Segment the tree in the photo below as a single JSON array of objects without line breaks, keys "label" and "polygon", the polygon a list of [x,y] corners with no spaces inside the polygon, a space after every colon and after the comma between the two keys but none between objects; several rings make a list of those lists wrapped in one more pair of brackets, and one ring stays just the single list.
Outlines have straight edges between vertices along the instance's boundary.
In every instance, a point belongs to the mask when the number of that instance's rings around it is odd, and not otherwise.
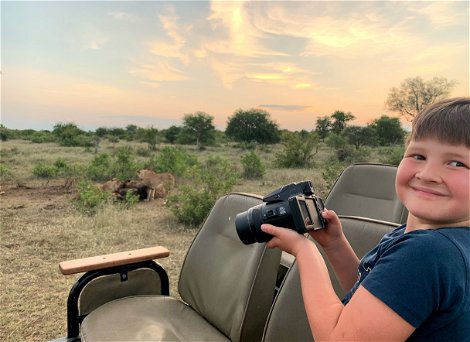
[{"label": "tree", "polygon": [[209,144],[214,141],[215,133],[215,127],[212,123],[213,117],[203,112],[200,111],[193,114],[188,114],[184,116],[183,130],[190,136],[194,139],[198,148],[204,144]]},{"label": "tree", "polygon": [[358,126],[348,126],[343,130],[342,135],[347,139],[349,143],[355,146],[357,151],[361,146],[366,145],[374,145],[375,141],[375,132],[373,128],[369,126],[364,127]]},{"label": "tree", "polygon": [[156,146],[159,140],[159,136],[158,129],[157,129],[152,126],[151,126],[144,130],[144,133],[142,137],[142,141],[148,143],[148,146],[149,150],[155,151],[156,150]]},{"label": "tree", "polygon": [[309,133],[307,135],[295,132],[287,132],[283,134],[282,141],[283,149],[276,154],[276,161],[280,166],[293,168],[294,167],[307,167],[313,165],[313,157],[316,153],[316,148],[318,144],[319,140],[318,136],[315,132]]},{"label": "tree", "polygon": [[178,136],[182,128],[174,125],[168,128],[169,129],[164,130],[163,134],[167,142],[172,144],[176,142]]},{"label": "tree", "polygon": [[234,113],[234,115],[228,118],[226,130],[225,132],[228,137],[239,142],[248,142],[255,141],[261,144],[272,144],[280,141],[280,134],[278,125],[271,120],[268,111],[257,109],[244,110],[240,109]]},{"label": "tree", "polygon": [[82,141],[79,141],[79,136],[85,135],[85,132],[78,128],[75,123],[57,123],[54,127],[52,132],[56,137],[60,146],[80,146]]},{"label": "tree", "polygon": [[332,122],[331,123],[331,118],[327,116],[317,118],[316,123],[316,127],[315,131],[317,134],[320,140],[323,141],[327,136],[331,128]]},{"label": "tree", "polygon": [[386,105],[388,109],[399,113],[409,121],[413,120],[417,113],[427,106],[433,103],[437,100],[448,97],[451,89],[455,86],[456,82],[447,80],[446,78],[440,77],[435,77],[429,81],[425,81],[420,77],[415,77],[413,78],[408,78],[402,82],[399,88],[391,88],[390,92],[386,101]]},{"label": "tree", "polygon": [[370,126],[370,127],[374,129],[376,137],[380,146],[394,145],[403,143],[406,132],[403,129],[398,118],[390,117],[383,115],[378,119],[374,120]]},{"label": "tree", "polygon": [[332,120],[333,118],[334,120],[331,125],[331,130],[333,133],[340,134],[346,126],[348,122],[356,118],[355,117],[355,116],[350,113],[346,113],[342,111],[335,111],[331,116]]}]

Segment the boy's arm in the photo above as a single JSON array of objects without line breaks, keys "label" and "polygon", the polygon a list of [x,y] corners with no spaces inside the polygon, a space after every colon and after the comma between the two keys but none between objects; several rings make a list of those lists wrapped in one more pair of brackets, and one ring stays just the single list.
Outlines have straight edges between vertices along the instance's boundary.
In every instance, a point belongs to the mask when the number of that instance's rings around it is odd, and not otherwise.
[{"label": "boy's arm", "polygon": [[347,292],[353,287],[357,280],[358,276],[359,259],[344,235],[343,236],[342,240],[335,245],[323,249],[327,257],[331,264],[339,282],[343,290]]},{"label": "boy's arm", "polygon": [[414,327],[407,322],[386,305],[361,286],[346,306],[342,304],[333,290],[325,263],[315,244],[293,231],[268,225],[263,225],[263,230],[274,236],[268,243],[268,247],[278,247],[296,256],[300,276],[303,299],[310,327],[315,340],[383,340],[392,341],[404,340],[414,331]]},{"label": "boy's arm", "polygon": [[342,288],[345,292],[349,291],[353,286],[357,279],[357,272],[359,264],[359,259],[355,253],[349,242],[346,238],[343,232],[341,222],[339,218],[335,212],[331,210],[325,209],[322,214],[324,218],[328,221],[328,226],[326,229],[322,229],[310,232],[310,236],[320,244],[332,266]]}]

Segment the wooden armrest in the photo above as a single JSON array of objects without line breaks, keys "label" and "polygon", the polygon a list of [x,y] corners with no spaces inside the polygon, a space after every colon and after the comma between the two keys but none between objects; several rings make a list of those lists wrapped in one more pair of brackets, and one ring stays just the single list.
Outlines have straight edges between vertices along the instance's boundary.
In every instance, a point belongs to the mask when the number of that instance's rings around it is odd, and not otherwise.
[{"label": "wooden armrest", "polygon": [[58,267],[63,275],[67,275],[101,269],[149,260],[157,259],[167,257],[170,253],[167,248],[160,246],[153,247],[135,250],[104,255],[72,260],[60,262]]}]

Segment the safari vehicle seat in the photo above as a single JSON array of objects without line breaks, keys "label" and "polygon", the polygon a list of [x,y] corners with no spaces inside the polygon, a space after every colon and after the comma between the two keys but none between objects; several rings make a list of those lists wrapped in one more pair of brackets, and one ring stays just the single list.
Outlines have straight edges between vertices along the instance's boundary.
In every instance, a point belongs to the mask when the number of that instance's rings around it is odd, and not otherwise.
[{"label": "safari vehicle seat", "polygon": [[405,223],[407,218],[408,213],[405,207],[399,202],[395,189],[395,179],[397,167],[389,165],[379,164],[353,164],[344,170],[332,188],[325,201],[326,208],[333,210],[339,215],[357,216],[397,223]]},{"label": "safari vehicle seat", "polygon": [[[164,294],[156,295],[129,295],[103,303],[88,314],[80,325],[80,336],[73,336],[69,329],[68,342],[80,338],[84,341],[169,341],[209,340],[252,341],[261,340],[264,325],[274,296],[276,276],[280,261],[280,251],[267,249],[265,244],[244,245],[240,241],[235,230],[234,219],[236,214],[261,203],[261,198],[253,195],[232,193],[221,197],[215,204],[189,249],[181,270],[178,289],[181,300]],[[74,293],[73,297],[80,296]]]}]

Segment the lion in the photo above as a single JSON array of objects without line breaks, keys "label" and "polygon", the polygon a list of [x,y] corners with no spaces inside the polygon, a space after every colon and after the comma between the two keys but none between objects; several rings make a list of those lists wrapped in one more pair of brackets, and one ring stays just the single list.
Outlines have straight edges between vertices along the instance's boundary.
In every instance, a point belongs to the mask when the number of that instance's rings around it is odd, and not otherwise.
[{"label": "lion", "polygon": [[175,186],[175,177],[170,173],[157,173],[151,170],[147,169],[142,169],[137,172],[138,177],[149,189],[147,199],[149,201],[154,199],[157,197],[162,197],[168,192]]},{"label": "lion", "polygon": [[113,193],[116,193],[122,187],[123,183],[116,178],[112,178],[112,180],[108,181],[101,185],[101,190],[106,191]]}]

